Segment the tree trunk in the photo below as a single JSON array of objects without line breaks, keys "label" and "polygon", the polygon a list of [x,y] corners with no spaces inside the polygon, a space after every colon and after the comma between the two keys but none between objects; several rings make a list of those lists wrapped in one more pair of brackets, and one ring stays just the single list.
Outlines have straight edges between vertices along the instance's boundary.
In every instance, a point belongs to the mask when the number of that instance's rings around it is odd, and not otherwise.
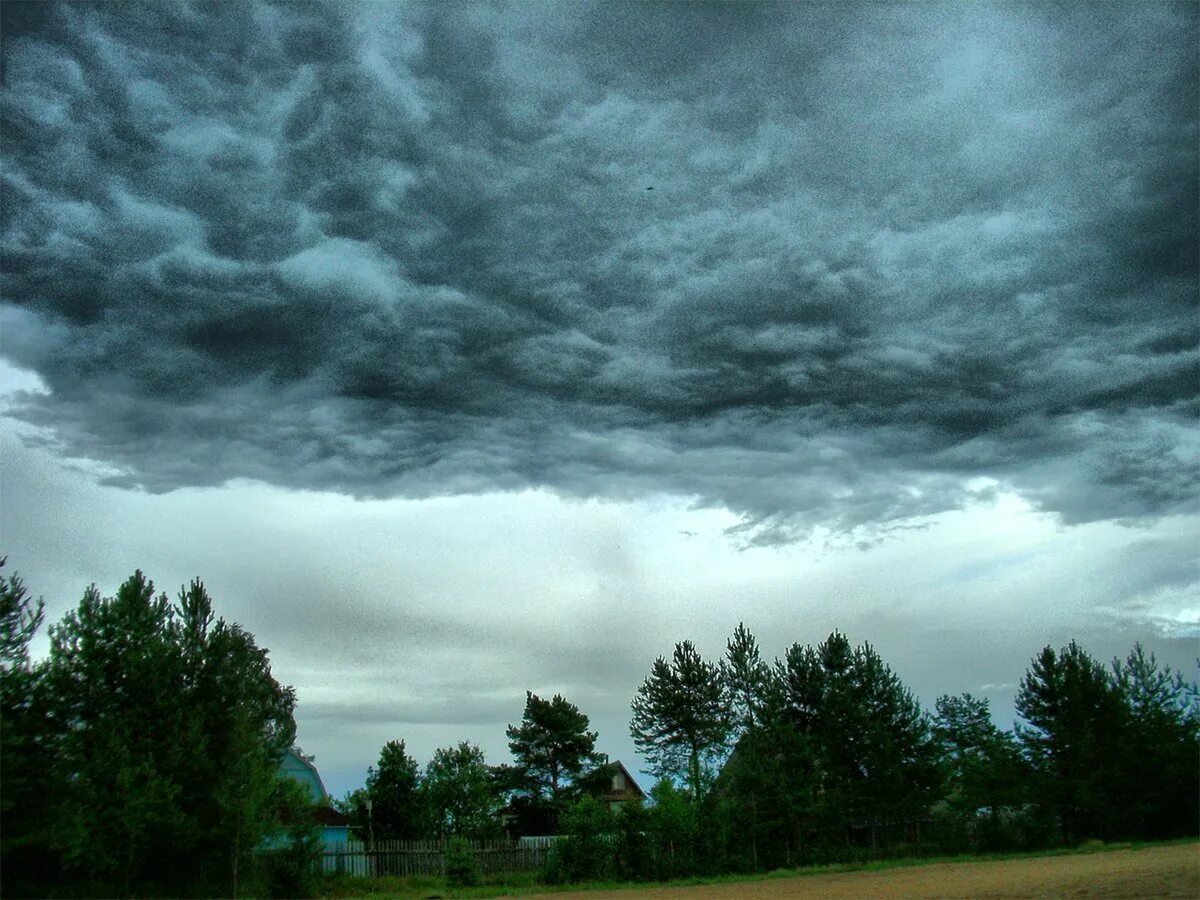
[{"label": "tree trunk", "polygon": [[232,896],[234,900],[238,897],[239,881],[239,868],[241,819],[240,815],[235,828],[235,835],[231,850],[232,854]]}]

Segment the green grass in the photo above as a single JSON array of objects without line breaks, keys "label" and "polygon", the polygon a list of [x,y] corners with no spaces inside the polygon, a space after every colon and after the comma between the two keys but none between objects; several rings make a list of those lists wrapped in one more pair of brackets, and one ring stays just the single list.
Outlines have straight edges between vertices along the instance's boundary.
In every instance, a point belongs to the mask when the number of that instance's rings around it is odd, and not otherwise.
[{"label": "green grass", "polygon": [[1144,848],[1195,843],[1195,837],[1163,841],[1107,843],[1091,840],[1077,847],[989,854],[969,854],[923,857],[911,857],[773,870],[766,872],[691,877],[662,882],[594,881],[573,884],[549,885],[538,883],[536,872],[508,873],[485,877],[482,885],[469,888],[449,888],[441,877],[423,876],[367,878],[346,876],[330,878],[320,896],[334,900],[385,900],[422,900],[429,897],[462,900],[542,893],[549,894],[573,891],[676,887],[748,882],[847,872],[869,872],[936,864],[981,862],[1088,854],[1118,850],[1139,850]]}]

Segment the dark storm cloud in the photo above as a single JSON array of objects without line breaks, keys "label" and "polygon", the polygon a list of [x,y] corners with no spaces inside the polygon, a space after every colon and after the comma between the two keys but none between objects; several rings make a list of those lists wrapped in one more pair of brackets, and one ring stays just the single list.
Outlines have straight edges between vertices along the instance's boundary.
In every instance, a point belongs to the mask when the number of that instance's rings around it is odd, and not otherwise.
[{"label": "dark storm cloud", "polygon": [[986,475],[1073,521],[1152,516],[1195,505],[1197,454],[1197,14],[1195,6],[590,5],[550,15],[544,6],[93,5],[10,6],[5,6],[2,235],[6,356],[40,373],[51,392],[26,397],[15,414],[49,428],[63,454],[97,458],[121,470],[114,482],[159,491],[244,477],[376,497],[546,486],[574,495],[680,493],[745,514],[744,541],[786,541],[816,523],[843,530],[956,507]]}]

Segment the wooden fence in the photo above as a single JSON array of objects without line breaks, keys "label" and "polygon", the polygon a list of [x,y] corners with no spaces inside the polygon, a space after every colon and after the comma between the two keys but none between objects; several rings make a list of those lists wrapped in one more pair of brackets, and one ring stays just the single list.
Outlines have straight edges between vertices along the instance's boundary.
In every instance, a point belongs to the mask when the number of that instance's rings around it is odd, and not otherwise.
[{"label": "wooden fence", "polygon": [[[326,845],[321,868],[328,873],[342,873],[363,876],[443,875],[447,844],[446,840],[377,840],[369,848],[365,842],[352,839],[344,844]],[[481,872],[485,874],[537,870],[545,864],[554,837],[481,840],[466,841],[476,858]]]}]

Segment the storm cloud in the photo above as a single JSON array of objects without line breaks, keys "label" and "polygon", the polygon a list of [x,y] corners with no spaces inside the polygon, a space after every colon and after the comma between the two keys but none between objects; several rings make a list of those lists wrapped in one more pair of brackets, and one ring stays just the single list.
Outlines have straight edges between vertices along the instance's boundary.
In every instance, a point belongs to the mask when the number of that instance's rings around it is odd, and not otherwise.
[{"label": "storm cloud", "polygon": [[47,391],[24,393],[7,413],[40,427],[59,454],[109,465],[108,483],[159,492],[242,479],[370,497],[423,497],[544,487],[567,496],[620,498],[677,495],[742,516],[730,533],[744,544],[788,542],[813,530],[881,532],[910,518],[958,508],[999,485],[1067,522],[1150,519],[1195,508],[1200,472],[1197,188],[1200,12],[1194,4],[1080,5],[585,5],[7,4],[4,13],[1,230],[4,356],[39,375]]}]

